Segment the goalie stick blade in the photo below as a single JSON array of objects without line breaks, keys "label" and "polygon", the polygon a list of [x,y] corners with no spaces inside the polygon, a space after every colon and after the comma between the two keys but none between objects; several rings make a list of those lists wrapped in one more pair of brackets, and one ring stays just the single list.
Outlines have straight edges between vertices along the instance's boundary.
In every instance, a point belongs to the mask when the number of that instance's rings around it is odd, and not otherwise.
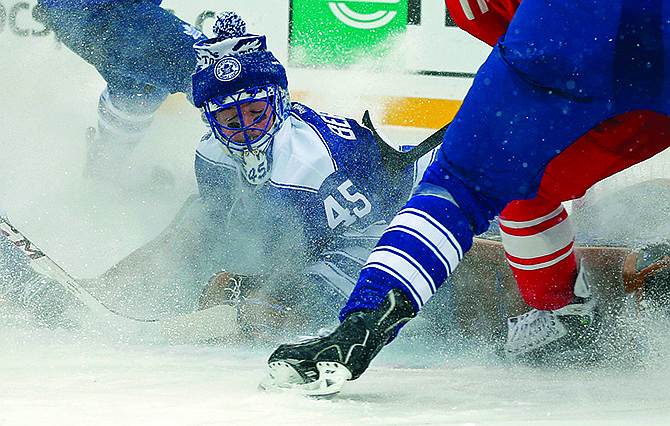
[{"label": "goalie stick blade", "polygon": [[340,392],[346,381],[351,379],[351,373],[344,365],[334,362],[318,362],[316,367],[319,372],[319,376],[317,380],[310,382],[305,382],[299,373],[288,362],[282,361],[277,361],[269,364],[270,371],[266,377],[260,382],[259,389],[272,392],[288,392],[306,396],[325,397],[332,396]]},{"label": "goalie stick blade", "polygon": [[370,115],[367,109],[362,118],[363,125],[369,129],[373,134],[378,149],[382,158],[382,163],[385,170],[389,177],[396,178],[400,173],[427,153],[441,144],[443,136],[449,125],[449,123],[444,126],[432,134],[409,151],[401,152],[392,147],[381,137],[371,121]]},{"label": "goalie stick blade", "polygon": [[203,342],[231,338],[239,334],[241,330],[238,320],[238,313],[235,307],[228,305],[217,305],[217,306],[187,314],[159,321],[164,335],[171,344],[183,344]]}]

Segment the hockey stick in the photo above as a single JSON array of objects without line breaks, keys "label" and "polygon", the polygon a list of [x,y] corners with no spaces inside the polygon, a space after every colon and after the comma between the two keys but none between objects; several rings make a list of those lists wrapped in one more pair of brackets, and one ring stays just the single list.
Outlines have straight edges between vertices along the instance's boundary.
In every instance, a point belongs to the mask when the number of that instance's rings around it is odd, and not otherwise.
[{"label": "hockey stick", "polygon": [[211,308],[171,318],[162,319],[148,318],[139,318],[119,312],[94,296],[82,286],[68,273],[40,249],[5,218],[0,216],[0,233],[18,247],[31,259],[33,264],[45,270],[49,276],[55,280],[93,312],[100,314],[112,314],[136,322],[160,324],[164,333],[172,343],[185,343],[195,341],[227,337],[238,332],[237,311],[234,307],[227,305],[218,305]]},{"label": "hockey stick", "polygon": [[439,145],[442,141],[443,136],[449,125],[449,123],[432,134],[427,138],[409,151],[405,152],[398,151],[392,147],[380,136],[372,123],[368,109],[365,110],[362,120],[363,124],[373,133],[385,170],[390,178],[394,178],[409,166],[418,160],[424,155]]},{"label": "hockey stick", "polygon": [[59,283],[87,307],[95,312],[104,313],[108,312],[134,321],[143,322],[155,322],[158,320],[152,319],[143,319],[137,318],[118,312],[95,297],[78,283],[76,280],[40,249],[5,218],[0,217],[0,232],[18,247],[31,259],[33,264],[42,268],[55,280]]}]

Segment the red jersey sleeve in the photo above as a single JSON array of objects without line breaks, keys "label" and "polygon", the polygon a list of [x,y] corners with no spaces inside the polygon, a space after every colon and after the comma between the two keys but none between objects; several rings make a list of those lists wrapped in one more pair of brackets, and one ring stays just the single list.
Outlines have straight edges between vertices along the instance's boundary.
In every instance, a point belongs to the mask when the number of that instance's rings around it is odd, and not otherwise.
[{"label": "red jersey sleeve", "polygon": [[454,21],[459,27],[481,40],[492,46],[496,43],[499,38],[505,33],[510,22],[521,0],[445,0],[446,6]]}]

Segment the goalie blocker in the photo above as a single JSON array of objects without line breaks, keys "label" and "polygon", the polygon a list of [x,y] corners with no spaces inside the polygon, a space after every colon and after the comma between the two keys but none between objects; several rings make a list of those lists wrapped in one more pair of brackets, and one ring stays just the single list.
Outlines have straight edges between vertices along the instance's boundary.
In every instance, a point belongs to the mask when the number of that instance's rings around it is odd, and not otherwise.
[{"label": "goalie blocker", "polygon": [[281,292],[272,290],[267,282],[279,280],[284,283],[297,282],[303,280],[298,276],[287,276],[270,278],[262,275],[245,275],[231,273],[223,270],[211,277],[203,291],[198,303],[200,310],[207,310],[219,306],[230,306],[236,309],[238,330],[236,338],[257,341],[275,341],[278,334],[287,332],[296,333],[302,329],[307,321],[306,314],[299,309],[294,309],[289,298],[282,297],[282,293],[290,293],[290,283],[287,287],[281,286]]}]

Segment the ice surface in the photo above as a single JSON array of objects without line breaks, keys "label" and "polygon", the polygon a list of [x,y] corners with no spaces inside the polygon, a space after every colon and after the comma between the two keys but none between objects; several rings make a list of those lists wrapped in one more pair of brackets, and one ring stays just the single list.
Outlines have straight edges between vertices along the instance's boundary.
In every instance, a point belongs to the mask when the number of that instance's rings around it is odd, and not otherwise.
[{"label": "ice surface", "polygon": [[[22,314],[0,306],[0,425],[329,425],[556,424],[665,424],[670,416],[670,345],[667,323],[646,323],[652,343],[639,362],[627,363],[628,354],[621,354],[620,362],[588,368],[535,368],[501,363],[488,346],[458,339],[433,342],[407,339],[385,349],[359,381],[348,383],[341,395],[327,401],[282,394],[265,394],[256,389],[265,372],[265,361],[274,346],[168,345],[154,324],[135,324],[114,318],[83,318],[78,330],[52,330],[37,328]],[[160,163],[174,172],[178,181],[173,193],[132,193],[82,180],[85,126],[94,125],[97,97],[104,84],[93,70],[83,63],[64,59],[70,52],[46,47],[38,58],[2,62],[0,116],[0,201],[14,223],[67,270],[79,278],[94,277],[160,232],[195,187],[192,171],[193,153],[202,129],[198,114],[178,99],[167,102],[135,160]],[[419,132],[388,129],[387,135],[417,140]],[[22,47],[2,45],[2,52],[16,51]]]}]

